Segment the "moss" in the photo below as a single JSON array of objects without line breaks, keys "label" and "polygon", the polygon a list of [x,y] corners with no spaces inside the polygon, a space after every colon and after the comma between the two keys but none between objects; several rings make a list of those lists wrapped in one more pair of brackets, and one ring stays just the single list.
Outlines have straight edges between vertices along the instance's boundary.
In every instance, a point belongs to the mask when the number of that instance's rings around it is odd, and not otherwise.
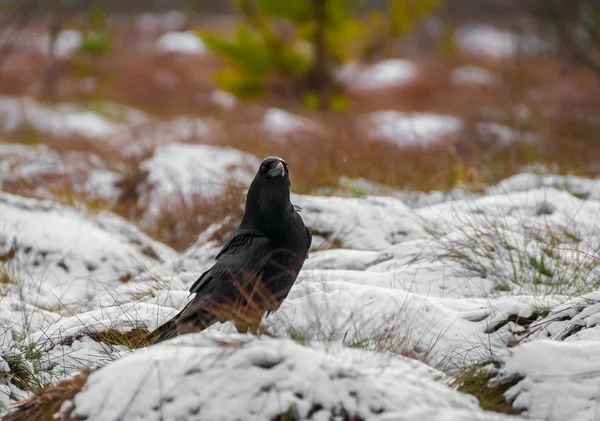
[{"label": "moss", "polygon": [[478,365],[469,369],[456,377],[454,385],[459,391],[470,394],[478,398],[480,407],[485,410],[508,414],[517,415],[522,413],[525,409],[514,408],[510,402],[506,400],[504,393],[509,389],[520,381],[523,377],[516,377],[504,382],[497,383],[491,386],[489,381],[498,375],[492,371],[486,370],[482,365]]}]

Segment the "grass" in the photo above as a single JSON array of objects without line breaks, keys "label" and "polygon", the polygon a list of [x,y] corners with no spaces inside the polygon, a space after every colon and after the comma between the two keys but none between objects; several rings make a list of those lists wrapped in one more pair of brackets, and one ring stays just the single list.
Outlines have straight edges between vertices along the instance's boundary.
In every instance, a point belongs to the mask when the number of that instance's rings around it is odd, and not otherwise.
[{"label": "grass", "polygon": [[442,257],[454,262],[468,274],[492,281],[497,292],[528,293],[547,295],[552,294],[582,294],[598,289],[600,285],[600,262],[584,250],[598,246],[581,242],[580,235],[568,228],[548,222],[522,221],[508,216],[492,219],[482,215],[471,215],[457,221],[452,227],[453,233],[432,231],[433,236],[443,249]]},{"label": "grass", "polygon": [[[457,376],[453,381],[453,387],[462,392],[470,394],[477,398],[480,406],[483,410],[498,412],[513,415],[520,415],[525,409],[518,408],[514,408],[511,403],[506,400],[504,393],[519,382],[522,378],[516,377],[508,381],[497,383],[492,382],[496,375],[493,370],[486,368],[491,362],[488,362],[483,364],[479,364],[468,369]],[[497,361],[490,364],[497,365]]]},{"label": "grass", "polygon": [[11,375],[11,383],[22,390],[29,391],[34,391],[42,389],[46,385],[43,379],[43,370],[39,367],[44,355],[35,346],[29,345],[20,349],[14,348],[11,353],[3,355],[3,358],[9,366]]},{"label": "grass", "polygon": [[60,418],[56,418],[55,414],[60,410],[65,401],[73,399],[77,393],[83,389],[88,376],[92,372],[89,370],[83,370],[82,372],[69,379],[61,381],[55,385],[37,392],[30,397],[21,402],[19,408],[7,415],[4,419],[6,421],[48,421],[58,419],[65,421],[75,421],[70,415],[71,411],[67,410]]},{"label": "grass", "polygon": [[146,340],[148,330],[142,327],[137,327],[127,332],[120,332],[110,328],[101,332],[95,332],[88,335],[92,340],[106,344],[110,346],[123,346],[131,350],[141,348],[146,346],[150,343]]}]

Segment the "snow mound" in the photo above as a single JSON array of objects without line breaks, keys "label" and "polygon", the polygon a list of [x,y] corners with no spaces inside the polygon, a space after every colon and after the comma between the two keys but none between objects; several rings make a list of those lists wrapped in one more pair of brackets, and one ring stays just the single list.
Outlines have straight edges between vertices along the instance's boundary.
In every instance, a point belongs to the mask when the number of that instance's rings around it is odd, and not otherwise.
[{"label": "snow mound", "polygon": [[398,59],[388,59],[380,62],[366,68],[359,68],[355,65],[349,67],[342,72],[342,77],[349,84],[351,89],[364,90],[370,90],[383,89],[402,86],[407,84],[414,80],[418,74],[418,69],[416,65],[410,61]]},{"label": "snow mound", "polygon": [[475,130],[480,140],[485,140],[491,143],[491,145],[506,146],[519,141],[523,141],[532,144],[538,141],[540,137],[539,135],[533,133],[520,131],[508,126],[495,123],[476,123]]},{"label": "snow mound", "polygon": [[62,30],[59,34],[55,42],[56,42],[54,47],[57,55],[63,57],[70,57],[79,50],[82,44],[83,40],[82,34],[78,31],[74,30]]},{"label": "snow mound", "polygon": [[162,204],[174,195],[180,194],[184,201],[191,204],[194,195],[198,194],[205,198],[212,198],[224,193],[230,185],[239,185],[246,186],[250,184],[260,163],[256,157],[232,148],[206,145],[176,144],[168,144],[158,148],[153,156],[142,163],[141,168],[148,171],[147,183],[152,187],[150,197],[141,197],[142,206],[147,208],[149,215],[159,211]]},{"label": "snow mound", "polygon": [[87,111],[81,111],[72,105],[66,103],[56,107],[46,107],[29,98],[0,97],[0,132],[11,132],[23,128],[32,128],[39,132],[47,133],[57,136],[64,136],[75,135],[92,138],[105,138],[116,132],[118,125],[101,116],[96,113]]},{"label": "snow mound", "polygon": [[421,113],[405,113],[394,111],[377,111],[368,115],[365,123],[370,137],[374,139],[384,139],[399,145],[421,145],[431,143],[440,139],[440,137],[455,133],[462,128],[462,121],[456,117]]},{"label": "snow mound", "polygon": [[186,32],[168,32],[164,34],[157,40],[156,47],[160,53],[171,53],[194,54],[203,54],[207,52],[207,48],[199,37],[192,31],[188,31]]},{"label": "snow mound", "polygon": [[135,275],[167,260],[175,259],[176,253],[169,248],[152,240],[121,218],[108,214],[94,215],[81,212],[46,201],[41,201],[0,193],[0,249],[7,261],[5,269],[13,274],[23,300],[35,306],[58,310],[64,307],[79,310],[96,306],[99,295],[130,280]]},{"label": "snow mound", "polygon": [[594,200],[600,200],[600,181],[575,176],[543,175],[523,173],[506,179],[495,186],[490,187],[486,189],[486,193],[498,195],[513,192],[521,192],[541,188],[553,188],[566,191],[578,197]]},{"label": "snow mound", "polygon": [[27,193],[43,199],[54,199],[54,192],[59,191],[67,185],[72,186],[74,192],[81,194],[90,199],[102,199],[110,201],[116,196],[115,183],[118,179],[118,174],[107,168],[107,163],[96,155],[90,153],[77,151],[69,151],[61,154],[52,150],[44,145],[30,145],[9,144],[0,146],[0,187],[9,190],[16,187],[21,194]]},{"label": "snow mound", "polygon": [[[511,317],[532,318],[542,305],[555,305],[558,300],[542,299],[531,296],[520,296],[492,299],[436,298],[425,294],[408,293],[400,282],[388,273],[366,273],[359,271],[323,271],[315,270],[304,272],[278,311],[267,317],[265,322],[274,334],[280,337],[287,337],[292,331],[294,336],[304,338],[308,341],[327,341],[342,342],[347,346],[357,346],[368,349],[389,351],[397,354],[410,355],[425,361],[428,365],[442,369],[454,369],[487,360],[490,354],[504,350],[507,343],[514,338],[514,331],[519,324],[510,322]],[[230,326],[213,326],[215,330],[230,331]]]},{"label": "snow mound", "polygon": [[419,219],[414,212],[398,199],[382,197],[351,198],[307,196],[293,195],[292,202],[300,207],[303,220],[313,233],[313,247],[318,248],[326,245],[337,244],[341,247],[359,250],[382,250],[390,246],[411,238],[418,234],[423,233]]},{"label": "snow mound", "polygon": [[237,100],[235,96],[225,91],[219,90],[215,90],[211,95],[211,101],[215,104],[225,109],[230,109],[234,108],[237,103]]},{"label": "snow mound", "polygon": [[523,344],[510,349],[509,356],[502,358],[503,362],[498,376],[495,380],[500,381],[518,376],[524,378],[504,394],[515,408],[525,408],[527,418],[537,418],[549,421],[559,421],[569,419],[588,421],[596,420],[600,411],[598,400],[600,384],[600,361],[597,357],[598,341],[584,341],[564,342],[541,340]]},{"label": "snow mound", "polygon": [[530,341],[536,339],[546,338],[563,341],[584,340],[588,339],[600,341],[600,292],[596,291],[589,294],[579,297],[570,298],[563,303],[553,308],[547,316],[531,324],[526,335],[526,339]]},{"label": "snow mound", "polygon": [[314,130],[318,127],[315,123],[305,118],[299,117],[284,110],[273,108],[266,110],[262,123],[262,129],[271,134],[282,135],[304,130]]},{"label": "snow mound", "polygon": [[137,157],[142,156],[152,150],[164,145],[175,143],[193,143],[219,140],[222,134],[221,125],[217,122],[211,119],[188,116],[181,116],[179,117],[165,121],[142,122],[139,124],[131,124],[122,128],[114,135],[110,139],[112,146],[119,148],[124,156]]},{"label": "snow mound", "polygon": [[142,419],[150,421],[162,419],[210,420],[271,420],[282,414],[292,415],[296,419],[330,419],[347,414],[362,419],[370,419],[376,415],[390,412],[424,408],[460,409],[476,412],[480,410],[473,398],[454,391],[433,379],[435,372],[427,369],[415,369],[415,363],[400,358],[382,364],[380,357],[364,358],[361,351],[334,353],[302,346],[292,341],[267,338],[255,339],[236,336],[192,334],[163,344],[138,351],[90,375],[85,389],[74,398],[74,416],[91,421],[97,420]]},{"label": "snow mound", "polygon": [[477,411],[461,409],[439,408],[417,408],[406,411],[389,413],[372,418],[372,421],[417,421],[421,420],[434,421],[514,421],[522,418],[511,415],[507,415],[491,412]]},{"label": "snow mound", "polygon": [[460,49],[471,54],[487,56],[493,58],[498,59],[514,57],[518,53],[523,53],[534,55],[548,50],[550,46],[542,40],[533,36],[522,35],[512,32],[503,30],[489,26],[481,25],[466,25],[458,30],[455,35],[455,40]]},{"label": "snow mound", "polygon": [[436,233],[437,240],[428,248],[438,260],[446,263],[446,269],[451,270],[456,279],[480,279],[493,284],[496,292],[509,291],[515,294],[579,294],[590,292],[594,285],[588,281],[600,275],[600,268],[594,256],[600,245],[600,235],[598,231],[600,204],[596,201],[583,201],[566,192],[550,188],[541,188],[533,190],[444,203],[434,207],[417,209],[416,213],[430,224],[429,229]]},{"label": "snow mound", "polygon": [[483,68],[476,66],[465,66],[453,70],[450,75],[450,83],[456,86],[483,86],[492,87],[500,85],[500,81],[499,78],[489,71]]}]

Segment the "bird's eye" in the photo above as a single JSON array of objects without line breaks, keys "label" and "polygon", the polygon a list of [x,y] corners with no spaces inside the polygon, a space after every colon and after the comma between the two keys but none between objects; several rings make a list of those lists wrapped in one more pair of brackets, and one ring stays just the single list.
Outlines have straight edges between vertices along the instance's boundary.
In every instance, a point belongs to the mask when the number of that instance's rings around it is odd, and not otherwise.
[{"label": "bird's eye", "polygon": [[266,167],[265,165],[261,165],[260,170],[262,172],[266,171]]}]

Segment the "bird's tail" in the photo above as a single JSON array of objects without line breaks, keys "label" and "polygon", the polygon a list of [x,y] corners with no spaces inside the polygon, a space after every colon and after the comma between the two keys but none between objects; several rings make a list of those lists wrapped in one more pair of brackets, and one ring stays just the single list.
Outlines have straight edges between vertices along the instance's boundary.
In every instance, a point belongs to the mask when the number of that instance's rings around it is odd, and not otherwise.
[{"label": "bird's tail", "polygon": [[156,329],[148,334],[146,338],[149,344],[155,344],[178,336],[178,323],[175,317],[160,326]]},{"label": "bird's tail", "polygon": [[208,311],[198,310],[190,316],[185,314],[185,309],[183,311],[150,333],[146,337],[147,343],[151,345],[165,341],[169,339],[189,333],[202,331],[218,321],[216,315]]}]

